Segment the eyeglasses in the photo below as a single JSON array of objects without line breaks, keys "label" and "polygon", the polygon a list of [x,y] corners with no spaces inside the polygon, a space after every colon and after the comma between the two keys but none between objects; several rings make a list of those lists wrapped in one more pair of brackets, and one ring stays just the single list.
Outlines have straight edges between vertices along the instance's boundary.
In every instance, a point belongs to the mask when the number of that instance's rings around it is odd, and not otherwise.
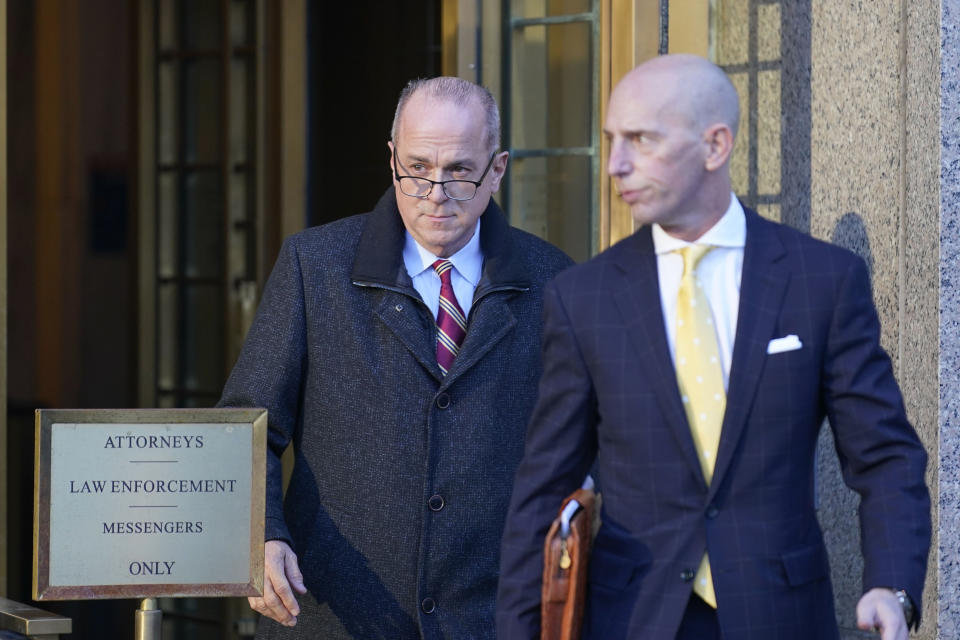
[{"label": "eyeglasses", "polygon": [[440,181],[436,181],[425,178],[398,174],[397,169],[400,165],[395,146],[393,150],[394,160],[394,175],[400,186],[401,191],[406,195],[422,199],[429,197],[435,185],[439,185],[447,198],[458,201],[468,201],[475,197],[477,191],[491,167],[493,160],[496,156],[496,151],[492,154],[488,163],[478,181],[460,179]]}]

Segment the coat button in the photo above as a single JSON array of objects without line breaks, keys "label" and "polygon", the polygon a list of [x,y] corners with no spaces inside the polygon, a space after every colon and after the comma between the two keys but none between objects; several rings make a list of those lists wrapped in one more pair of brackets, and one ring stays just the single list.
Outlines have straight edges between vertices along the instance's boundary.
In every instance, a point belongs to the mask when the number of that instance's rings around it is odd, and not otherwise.
[{"label": "coat button", "polygon": [[444,508],[445,502],[442,496],[438,495],[432,495],[428,500],[428,507],[433,511],[437,512]]},{"label": "coat button", "polygon": [[425,614],[430,614],[434,612],[436,608],[436,604],[433,598],[427,597],[422,600],[421,607]]},{"label": "coat button", "polygon": [[447,393],[441,393],[436,400],[436,405],[441,409],[445,409],[449,407],[451,402],[450,397]]},{"label": "coat button", "polygon": [[681,570],[680,577],[683,582],[688,582],[692,581],[695,576],[695,571],[689,568],[682,571]]},{"label": "coat button", "polygon": [[714,505],[710,505],[706,512],[706,517],[709,519],[713,519],[717,517],[719,513],[719,509]]}]

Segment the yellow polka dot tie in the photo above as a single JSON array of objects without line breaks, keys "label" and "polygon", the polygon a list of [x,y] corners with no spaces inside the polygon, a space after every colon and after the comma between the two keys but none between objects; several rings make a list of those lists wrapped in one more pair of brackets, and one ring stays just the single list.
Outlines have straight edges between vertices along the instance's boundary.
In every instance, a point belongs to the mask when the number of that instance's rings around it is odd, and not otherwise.
[{"label": "yellow polka dot tie", "polygon": [[[722,367],[720,360],[715,328],[707,297],[696,275],[696,267],[702,257],[714,247],[694,245],[680,250],[684,266],[677,302],[676,351],[675,363],[680,393],[703,473],[708,485],[712,478],[720,436],[726,401]],[[694,590],[702,599],[713,607],[717,606],[708,557],[705,552],[695,577]]]}]

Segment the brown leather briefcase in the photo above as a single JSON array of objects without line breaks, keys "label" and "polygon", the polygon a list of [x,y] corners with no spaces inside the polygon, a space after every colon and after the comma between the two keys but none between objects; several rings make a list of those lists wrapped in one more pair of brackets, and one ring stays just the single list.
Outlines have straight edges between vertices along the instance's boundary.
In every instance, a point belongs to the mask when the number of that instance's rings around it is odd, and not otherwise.
[{"label": "brown leather briefcase", "polygon": [[565,499],[560,509],[560,514],[573,498],[580,503],[581,507],[570,520],[570,529],[566,539],[562,536],[560,515],[554,520],[545,539],[541,613],[541,640],[575,640],[580,637],[585,603],[587,573],[592,539],[596,494],[590,489],[578,489]]}]

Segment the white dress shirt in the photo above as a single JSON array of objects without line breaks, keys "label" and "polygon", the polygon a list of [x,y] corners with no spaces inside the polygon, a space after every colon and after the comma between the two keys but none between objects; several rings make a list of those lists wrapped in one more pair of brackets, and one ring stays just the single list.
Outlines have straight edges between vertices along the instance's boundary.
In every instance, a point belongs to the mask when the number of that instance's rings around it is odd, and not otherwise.
[{"label": "white dress shirt", "polygon": [[[480,220],[478,220],[473,236],[459,251],[447,259],[452,263],[451,280],[454,293],[465,317],[469,318],[474,292],[481,276],[483,261],[479,240]],[[407,230],[403,256],[405,267],[412,280],[413,286],[430,309],[435,320],[438,315],[441,280],[431,265],[440,258],[418,244]]]},{"label": "white dress shirt", "polygon": [[709,303],[717,333],[717,340],[723,368],[724,388],[728,385],[737,321],[744,249],[746,237],[746,224],[744,211],[735,195],[731,193],[731,201],[725,213],[717,223],[692,244],[669,235],[657,224],[652,224],[652,237],[656,254],[662,310],[671,357],[675,359],[676,311],[678,293],[683,273],[683,258],[676,251],[689,245],[708,245],[716,247],[702,258],[697,268],[697,276],[702,284]]}]

